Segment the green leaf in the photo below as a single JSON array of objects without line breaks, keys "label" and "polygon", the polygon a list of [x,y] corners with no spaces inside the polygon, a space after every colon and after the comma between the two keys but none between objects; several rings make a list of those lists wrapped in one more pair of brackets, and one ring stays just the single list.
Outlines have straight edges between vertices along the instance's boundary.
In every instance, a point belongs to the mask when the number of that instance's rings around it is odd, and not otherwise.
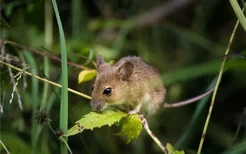
[{"label": "green leaf", "polygon": [[168,154],[185,154],[185,152],[183,150],[179,151],[174,148],[170,143],[167,143],[166,147],[168,151]]},{"label": "green leaf", "polygon": [[120,132],[115,135],[126,136],[127,136],[127,143],[129,143],[133,138],[137,138],[139,135],[142,129],[142,124],[141,120],[138,115],[139,114],[132,114],[134,115],[130,115],[124,118],[122,122],[122,128],[121,132]]},{"label": "green leaf", "polygon": [[115,60],[112,60],[107,63],[111,66],[113,66],[115,64]]},{"label": "green leaf", "polygon": [[85,82],[91,80],[96,76],[97,72],[95,69],[91,69],[93,70],[84,70],[80,72],[78,78],[78,82],[79,84],[83,82]]},{"label": "green leaf", "polygon": [[238,18],[238,19],[240,22],[240,23],[246,32],[246,19],[242,10],[239,5],[237,0],[230,0],[231,5],[235,13]]},{"label": "green leaf", "polygon": [[241,59],[237,58],[235,59],[230,59],[225,65],[225,67],[226,69],[237,70],[245,71],[246,69],[246,60],[245,59]]},{"label": "green leaf", "polygon": [[105,113],[101,113],[91,112],[87,114],[79,120],[75,122],[75,125],[71,128],[69,129],[65,135],[66,136],[70,136],[75,135],[82,132],[84,129],[88,129],[92,130],[95,128],[99,128],[106,125],[110,126],[117,122],[118,122],[124,117],[129,114],[120,111],[116,111],[110,110],[108,111],[103,112]]},{"label": "green leaf", "polygon": [[[26,143],[23,139],[19,137],[15,134],[10,132],[5,132],[1,131],[1,139],[4,144],[11,153],[27,153],[25,154],[31,153],[31,149],[28,143]],[[0,152],[2,153],[4,149],[3,148],[1,144],[0,146]]]}]

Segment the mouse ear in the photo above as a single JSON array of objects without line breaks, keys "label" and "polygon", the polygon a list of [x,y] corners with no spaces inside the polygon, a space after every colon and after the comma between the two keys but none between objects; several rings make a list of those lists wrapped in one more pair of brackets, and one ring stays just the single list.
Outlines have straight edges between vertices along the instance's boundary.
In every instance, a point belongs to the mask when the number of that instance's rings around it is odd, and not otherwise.
[{"label": "mouse ear", "polygon": [[127,62],[125,63],[118,68],[117,71],[119,72],[122,79],[123,80],[128,80],[131,76],[133,72],[134,66],[131,62]]},{"label": "mouse ear", "polygon": [[96,61],[97,66],[97,70],[102,64],[106,63],[105,62],[101,54],[98,54],[97,59],[97,63]]}]

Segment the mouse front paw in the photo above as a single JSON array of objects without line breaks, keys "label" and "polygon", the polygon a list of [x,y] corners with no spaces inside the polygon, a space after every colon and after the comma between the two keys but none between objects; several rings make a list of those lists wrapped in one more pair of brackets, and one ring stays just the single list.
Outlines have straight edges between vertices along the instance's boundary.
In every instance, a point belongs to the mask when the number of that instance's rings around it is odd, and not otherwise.
[{"label": "mouse front paw", "polygon": [[139,103],[134,109],[128,112],[128,114],[138,114],[139,113],[142,106],[142,103]]},{"label": "mouse front paw", "polygon": [[139,111],[133,110],[132,110],[127,113],[129,114],[138,114]]}]

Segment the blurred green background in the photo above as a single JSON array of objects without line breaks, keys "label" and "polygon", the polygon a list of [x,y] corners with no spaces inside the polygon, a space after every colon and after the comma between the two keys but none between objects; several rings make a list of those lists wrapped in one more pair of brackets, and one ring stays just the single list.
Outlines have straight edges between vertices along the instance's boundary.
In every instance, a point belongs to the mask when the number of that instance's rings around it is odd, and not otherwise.
[{"label": "blurred green background", "polygon": [[[184,100],[202,93],[214,84],[213,80],[216,79],[230,36],[237,19],[229,1],[220,0],[212,1],[202,0],[198,1],[192,0],[156,0],[152,1],[144,0],[94,0],[88,1],[74,0],[70,1],[62,0],[57,0],[60,15],[65,35],[69,61],[90,68],[96,68],[88,59],[95,60],[97,54],[101,53],[107,62],[129,55],[136,55],[141,57],[146,61],[156,67],[161,72],[164,84],[168,91],[166,102],[174,102]],[[13,100],[9,105],[12,96],[13,86],[8,68],[0,63],[0,102],[3,109],[0,124],[0,139],[4,143],[11,153],[32,153],[43,154],[60,153],[59,142],[56,136],[47,125],[36,124],[36,119],[47,120],[46,114],[51,121],[50,126],[56,131],[59,127],[60,89],[25,75],[18,82],[17,88],[23,105],[23,110],[19,109],[18,98],[15,92]],[[61,63],[49,57],[34,53],[30,48],[60,58],[60,45],[58,28],[50,0],[0,0],[1,18],[1,59],[20,68],[25,64],[30,66],[28,71],[55,82],[60,83],[61,73]],[[246,60],[230,56],[218,92],[203,149],[203,154],[230,153],[246,154],[246,122],[246,112],[243,117],[243,109],[246,105],[245,95],[246,91]],[[178,149],[182,149],[187,153],[193,154],[197,151],[208,110],[210,97],[201,102],[180,108],[170,109],[165,109],[156,115],[148,119],[150,128],[163,143],[170,143]],[[126,145],[126,138],[114,135],[120,130],[115,126],[86,131],[81,134],[70,137],[68,143],[74,154],[80,154],[84,153],[97,154],[111,153],[116,154],[137,153],[135,154],[163,153],[143,129],[139,138]],[[82,116],[90,111],[89,100],[69,93],[69,127]],[[68,65],[69,87],[84,93],[90,95],[93,81],[78,84],[77,78],[81,68]],[[244,29],[239,25],[232,46],[231,52],[237,54],[244,54],[246,50],[246,37]],[[18,45],[10,42],[3,44],[4,40],[16,42]],[[241,126],[237,136],[236,130],[240,124]],[[13,76],[19,73],[12,69]],[[6,153],[2,146],[0,153]],[[25,46],[20,48],[19,44]]]}]

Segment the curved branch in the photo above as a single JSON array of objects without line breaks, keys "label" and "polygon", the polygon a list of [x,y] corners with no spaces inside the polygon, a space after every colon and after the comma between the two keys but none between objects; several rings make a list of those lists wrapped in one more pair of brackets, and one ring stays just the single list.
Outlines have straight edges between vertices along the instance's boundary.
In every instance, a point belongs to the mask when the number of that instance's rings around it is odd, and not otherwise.
[{"label": "curved branch", "polygon": [[[0,39],[0,45],[3,44],[9,44],[13,46],[18,48],[25,49],[35,54],[42,56],[46,56],[50,59],[60,62],[61,62],[61,59],[57,57],[47,53],[39,51],[40,50],[33,49],[25,46],[21,44],[16,43],[16,42],[5,40]],[[67,63],[68,65],[76,67],[82,69],[91,69],[85,66],[74,63],[70,61],[67,61]]]}]

